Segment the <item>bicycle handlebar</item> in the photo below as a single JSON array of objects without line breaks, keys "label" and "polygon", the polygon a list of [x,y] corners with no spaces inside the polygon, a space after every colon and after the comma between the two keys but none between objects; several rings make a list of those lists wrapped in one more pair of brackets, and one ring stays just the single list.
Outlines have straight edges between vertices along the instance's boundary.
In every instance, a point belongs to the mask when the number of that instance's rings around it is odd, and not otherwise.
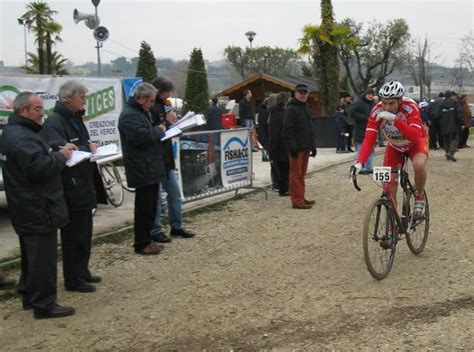
[{"label": "bicycle handlebar", "polygon": [[[361,189],[357,182],[357,170],[353,164],[350,169],[350,176],[354,187],[357,191],[361,191]],[[398,174],[402,173],[402,170],[398,169],[396,170],[392,170],[391,173],[394,174]],[[370,173],[372,173],[371,171]]]},{"label": "bicycle handlebar", "polygon": [[350,174],[354,188],[358,191],[361,191],[361,189],[358,185],[357,180],[357,170],[353,164],[350,169]]}]

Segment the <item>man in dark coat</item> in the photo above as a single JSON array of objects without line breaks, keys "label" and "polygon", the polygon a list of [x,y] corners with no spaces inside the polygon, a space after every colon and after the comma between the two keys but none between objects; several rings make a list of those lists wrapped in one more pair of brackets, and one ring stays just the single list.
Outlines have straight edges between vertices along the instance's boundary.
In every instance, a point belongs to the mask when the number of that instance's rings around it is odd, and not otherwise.
[{"label": "man in dark coat", "polygon": [[[96,291],[94,284],[101,281],[100,276],[92,275],[88,268],[91,252],[93,224],[92,210],[97,207],[97,190],[103,190],[103,185],[100,181],[96,164],[87,160],[70,167],[64,168],[61,173],[65,196],[69,211],[69,224],[61,229],[61,240],[63,267],[64,282],[66,290],[85,293]],[[82,118],[85,112],[86,97],[87,89],[83,84],[75,80],[70,80],[61,85],[58,95],[58,100],[51,115],[47,118],[40,134],[47,141],[61,140],[65,142],[74,144],[78,150],[95,153],[98,144],[91,143],[89,135]],[[105,198],[100,201],[106,203]]]},{"label": "man in dark coat", "polygon": [[350,116],[350,111],[352,103],[352,97],[349,93],[344,93],[340,101],[341,104],[345,105],[344,113],[344,117],[346,124],[345,132],[349,135],[346,139],[346,147],[345,149],[349,152],[355,152],[352,148],[353,138],[354,123],[354,119]]},{"label": "man in dark coat", "polygon": [[[337,104],[336,111],[334,115],[334,120],[336,128],[336,138],[337,146],[336,153],[340,154],[341,153],[346,153],[350,152],[346,149],[346,140],[349,136],[347,130],[347,124],[345,116],[345,112],[346,106],[343,104]],[[347,138],[346,136],[347,133]]]},{"label": "man in dark coat", "polygon": [[[354,138],[357,155],[358,156],[365,136],[365,132],[369,116],[371,111],[375,104],[374,101],[374,91],[372,88],[368,88],[359,98],[356,102],[351,105],[350,110],[350,115],[354,121]],[[372,167],[374,155],[374,149],[367,160],[361,172],[362,173],[372,172]]]},{"label": "man in dark coat", "polygon": [[291,202],[294,209],[310,209],[315,202],[305,198],[305,183],[304,178],[307,171],[309,156],[316,157],[316,151],[315,140],[313,140],[312,125],[311,121],[312,117],[307,102],[309,91],[307,85],[303,84],[297,84],[295,88],[295,98],[290,99],[284,121],[283,134],[289,154],[290,166],[289,177]]},{"label": "man in dark coat", "polygon": [[445,100],[442,101],[439,106],[439,116],[440,130],[443,137],[443,141],[446,159],[454,162],[458,160],[454,156],[458,146],[459,140],[459,134],[461,127],[464,123],[463,118],[463,113],[462,108],[456,100],[453,91],[447,91],[445,94]]},{"label": "man in dark coat", "polygon": [[221,130],[222,128],[222,112],[220,108],[218,106],[218,99],[214,97],[212,100],[212,104],[210,108],[208,109],[207,120],[207,126],[208,130]]},{"label": "man in dark coat", "polygon": [[[157,204],[154,223],[150,233],[152,241],[163,243],[171,242],[171,238],[164,234],[161,219],[161,188],[167,193],[168,215],[168,221],[171,227],[170,236],[176,237],[191,238],[195,236],[195,234],[184,229],[183,224],[182,201],[174,157],[172,144],[172,140],[170,139],[162,142],[165,165],[165,176],[161,182],[161,186],[158,191]],[[153,85],[157,90],[157,96],[154,104],[150,110],[153,127],[162,125],[168,128],[177,121],[177,117],[168,101],[173,89],[172,83],[164,78],[160,77],[153,81]]]},{"label": "man in dark coat", "polygon": [[440,92],[437,99],[429,103],[427,110],[427,123],[429,127],[429,148],[436,150],[438,149],[438,144],[439,142],[439,147],[444,148],[442,137],[440,132],[439,117],[439,107],[442,102],[445,98],[444,93]]},{"label": "man in dark coat", "polygon": [[41,129],[43,113],[43,103],[40,97],[30,92],[23,92],[16,97],[14,103],[14,111],[3,131],[1,151],[6,158],[3,167],[3,174],[10,218],[13,226],[19,237],[21,253],[21,277],[17,291],[23,295],[23,306],[24,310],[33,309],[36,319],[62,317],[74,314],[74,308],[62,307],[56,304],[57,288],[57,230],[68,222],[67,208],[65,203],[60,173],[65,167],[66,160],[70,159],[73,146],[67,143],[60,148],[57,143],[53,150],[38,134]]},{"label": "man in dark coat", "polygon": [[265,150],[268,150],[268,126],[269,106],[268,108],[269,97],[268,97],[258,105],[258,121],[257,134],[257,138],[259,142]]},{"label": "man in dark coat", "polygon": [[243,91],[243,98],[240,100],[239,105],[239,114],[240,124],[245,127],[253,129],[254,127],[255,122],[252,104],[251,100],[252,96],[252,92],[247,89]]},{"label": "man in dark coat", "polygon": [[269,112],[269,128],[268,149],[270,160],[275,164],[278,171],[278,190],[280,196],[289,196],[289,159],[288,152],[282,133],[286,106],[290,96],[288,92],[280,92],[276,97],[276,102],[275,107],[271,108]]},{"label": "man in dark coat", "polygon": [[161,139],[165,136],[165,127],[162,123],[153,127],[149,109],[155,104],[157,90],[150,83],[141,83],[134,91],[132,97],[123,109],[119,118],[119,130],[121,138],[123,157],[128,186],[135,188],[134,230],[135,237],[134,242],[134,249],[137,254],[150,255],[158,254],[164,247],[154,243],[151,238],[151,232],[155,218],[157,205],[159,184],[166,176],[165,163],[163,156]]}]

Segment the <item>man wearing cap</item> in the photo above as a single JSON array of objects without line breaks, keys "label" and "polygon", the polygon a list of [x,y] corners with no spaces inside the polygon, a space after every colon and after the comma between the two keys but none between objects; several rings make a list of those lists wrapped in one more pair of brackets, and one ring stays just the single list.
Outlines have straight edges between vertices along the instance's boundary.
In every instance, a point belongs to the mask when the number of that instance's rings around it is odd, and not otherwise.
[{"label": "man wearing cap", "polygon": [[307,171],[309,156],[316,157],[316,149],[312,133],[311,114],[307,103],[309,92],[307,85],[303,84],[297,84],[295,88],[295,97],[290,99],[284,120],[283,131],[283,137],[286,143],[290,158],[290,170],[289,174],[290,184],[290,195],[293,208],[298,209],[311,209],[315,202],[305,198],[305,183],[304,178]]}]

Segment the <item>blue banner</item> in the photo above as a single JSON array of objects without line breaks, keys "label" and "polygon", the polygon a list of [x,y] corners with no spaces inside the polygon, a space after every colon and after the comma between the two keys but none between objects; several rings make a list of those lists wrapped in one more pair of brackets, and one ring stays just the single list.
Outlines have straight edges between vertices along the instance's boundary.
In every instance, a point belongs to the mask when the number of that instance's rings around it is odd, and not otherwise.
[{"label": "blue banner", "polygon": [[142,78],[135,77],[133,78],[126,78],[122,79],[122,85],[124,93],[125,101],[128,101],[129,98],[132,94],[136,86],[143,82]]}]

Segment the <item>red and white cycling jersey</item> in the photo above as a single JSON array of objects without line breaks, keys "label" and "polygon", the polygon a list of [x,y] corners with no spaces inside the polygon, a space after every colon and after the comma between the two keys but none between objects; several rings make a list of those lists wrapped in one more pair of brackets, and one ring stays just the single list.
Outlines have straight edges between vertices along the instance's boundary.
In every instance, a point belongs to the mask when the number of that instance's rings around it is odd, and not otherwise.
[{"label": "red and white cycling jersey", "polygon": [[376,121],[376,116],[383,110],[381,102],[374,106],[369,116],[364,139],[359,156],[358,161],[364,164],[371,152],[376,142],[379,129],[381,128],[387,140],[389,145],[396,150],[400,152],[408,152],[415,145],[419,143],[421,139],[426,139],[427,133],[423,125],[419,109],[415,101],[404,97],[400,102],[399,112],[397,113],[397,117],[392,124],[383,119]]}]

